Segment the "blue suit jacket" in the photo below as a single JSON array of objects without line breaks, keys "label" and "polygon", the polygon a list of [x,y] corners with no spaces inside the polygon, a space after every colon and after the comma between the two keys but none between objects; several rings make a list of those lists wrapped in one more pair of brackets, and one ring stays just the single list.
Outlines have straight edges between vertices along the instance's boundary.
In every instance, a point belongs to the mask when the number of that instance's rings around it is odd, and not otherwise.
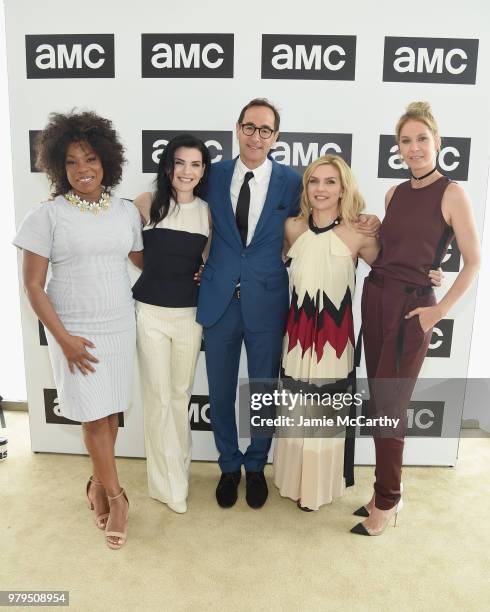
[{"label": "blue suit jacket", "polygon": [[282,334],[287,314],[289,296],[287,271],[282,260],[285,218],[298,214],[301,189],[301,178],[298,173],[272,160],[272,171],[265,203],[252,240],[247,247],[243,247],[233,211],[230,193],[230,188],[236,159],[217,163],[211,166],[206,199],[212,213],[213,231],[210,254],[203,272],[198,300],[197,321],[205,327],[209,327],[216,323],[229,305],[237,282],[241,285],[240,303],[245,326],[255,332],[276,330]]}]

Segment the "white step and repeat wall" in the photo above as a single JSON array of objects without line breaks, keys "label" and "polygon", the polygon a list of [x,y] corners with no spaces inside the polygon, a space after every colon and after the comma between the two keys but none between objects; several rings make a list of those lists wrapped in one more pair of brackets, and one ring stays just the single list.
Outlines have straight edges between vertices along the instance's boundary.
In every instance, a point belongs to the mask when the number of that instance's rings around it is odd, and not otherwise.
[{"label": "white step and repeat wall", "polygon": [[[118,194],[129,199],[151,187],[159,156],[168,138],[181,131],[191,131],[207,142],[215,162],[238,154],[233,129],[240,109],[252,97],[267,97],[281,108],[282,130],[275,154],[276,160],[301,170],[315,158],[327,152],[338,152],[351,164],[368,204],[368,210],[382,217],[385,190],[408,176],[399,159],[393,134],[395,123],[410,100],[429,100],[440,125],[444,143],[438,161],[440,170],[463,185],[472,200],[479,229],[483,227],[489,144],[488,116],[489,100],[489,10],[484,0],[460,3],[437,0],[414,12],[392,2],[365,3],[348,0],[334,6],[320,1],[268,3],[251,0],[242,6],[220,0],[211,3],[191,0],[184,4],[150,0],[125,4],[112,0],[86,0],[80,8],[64,1],[6,0],[8,62],[16,217],[18,224],[30,207],[48,194],[47,179],[33,168],[32,141],[52,110],[91,109],[113,121],[127,149],[128,164]],[[22,314],[32,445],[34,451],[84,453],[79,427],[60,417],[43,331],[23,295]],[[422,377],[466,377],[476,294],[475,285],[447,317],[436,326]],[[190,410],[195,459],[217,458],[210,426],[204,356],[201,352]],[[404,461],[409,464],[452,465],[456,462],[458,439],[409,438]],[[120,455],[144,457],[141,401],[137,391],[133,406],[125,415],[116,450]],[[455,244],[445,260],[446,286],[454,280],[462,261]],[[363,439],[357,441],[356,462],[373,462],[371,441]],[[444,431],[443,401],[431,416],[435,430]],[[355,320],[359,327],[359,299],[366,266],[360,265]],[[246,361],[242,354],[241,377],[246,375]]]}]

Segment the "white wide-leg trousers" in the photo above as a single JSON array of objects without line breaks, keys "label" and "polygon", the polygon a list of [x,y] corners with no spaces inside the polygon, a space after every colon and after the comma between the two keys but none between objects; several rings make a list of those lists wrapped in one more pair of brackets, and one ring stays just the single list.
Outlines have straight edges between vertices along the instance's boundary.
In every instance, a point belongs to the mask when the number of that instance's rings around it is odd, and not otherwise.
[{"label": "white wide-leg trousers", "polygon": [[188,407],[202,336],[202,327],[195,321],[196,307],[176,308],[160,307],[137,302],[137,343],[141,386],[144,409],[144,423],[149,496],[165,503],[185,505],[188,493],[188,475],[191,458],[191,434],[188,415]]}]

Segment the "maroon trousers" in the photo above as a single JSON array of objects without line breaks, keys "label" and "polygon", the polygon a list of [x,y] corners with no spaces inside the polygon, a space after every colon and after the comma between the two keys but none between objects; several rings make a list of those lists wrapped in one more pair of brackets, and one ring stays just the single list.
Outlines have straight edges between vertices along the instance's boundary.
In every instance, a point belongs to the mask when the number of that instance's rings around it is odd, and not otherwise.
[{"label": "maroon trousers", "polygon": [[369,416],[384,416],[400,419],[400,425],[395,429],[380,428],[375,431],[374,438],[376,452],[375,491],[375,504],[378,509],[387,510],[395,506],[400,498],[400,484],[407,410],[416,381],[429,346],[432,330],[424,333],[420,325],[418,316],[405,320],[405,314],[420,306],[433,306],[436,302],[432,287],[416,287],[384,277],[372,270],[364,284],[361,308],[365,357],[371,397],[369,407]]}]

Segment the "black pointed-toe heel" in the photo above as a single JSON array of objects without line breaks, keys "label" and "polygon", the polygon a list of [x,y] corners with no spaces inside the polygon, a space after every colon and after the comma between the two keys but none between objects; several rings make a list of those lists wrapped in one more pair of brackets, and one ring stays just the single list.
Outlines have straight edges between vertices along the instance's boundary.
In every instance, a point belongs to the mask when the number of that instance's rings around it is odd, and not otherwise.
[{"label": "black pointed-toe heel", "polygon": [[382,534],[391,522],[392,519],[394,519],[394,527],[396,527],[398,515],[403,507],[403,500],[400,498],[398,503],[395,508],[395,512],[387,521],[383,528],[376,532],[372,531],[371,532],[361,523],[356,524],[350,531],[355,534],[359,535],[368,536],[377,536]]},{"label": "black pointed-toe heel", "polygon": [[357,523],[349,532],[359,535],[367,536],[371,536],[371,533],[366,529],[362,523]]},{"label": "black pointed-toe heel", "polygon": [[369,512],[365,506],[361,506],[361,507],[354,511],[353,514],[353,515],[366,518],[369,517]]}]

